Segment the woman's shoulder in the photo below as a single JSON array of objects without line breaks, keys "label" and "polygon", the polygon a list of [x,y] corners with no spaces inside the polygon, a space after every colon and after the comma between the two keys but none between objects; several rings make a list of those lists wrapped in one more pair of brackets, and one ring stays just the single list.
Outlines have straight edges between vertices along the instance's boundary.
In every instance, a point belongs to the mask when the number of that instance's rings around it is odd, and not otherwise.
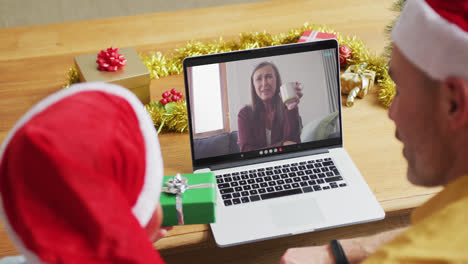
[{"label": "woman's shoulder", "polygon": [[245,106],[241,108],[238,114],[238,118],[248,118],[252,116],[253,111],[251,106],[249,105],[245,105]]}]

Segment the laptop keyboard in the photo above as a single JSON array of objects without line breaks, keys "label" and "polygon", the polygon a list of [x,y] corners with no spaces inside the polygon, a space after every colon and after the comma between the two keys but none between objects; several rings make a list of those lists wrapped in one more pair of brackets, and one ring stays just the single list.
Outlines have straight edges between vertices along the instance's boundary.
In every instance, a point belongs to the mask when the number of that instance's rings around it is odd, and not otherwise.
[{"label": "laptop keyboard", "polygon": [[225,206],[229,206],[281,197],[303,193],[322,191],[345,187],[348,186],[331,159],[332,158],[325,158],[288,164],[228,173],[216,175],[218,188]]}]

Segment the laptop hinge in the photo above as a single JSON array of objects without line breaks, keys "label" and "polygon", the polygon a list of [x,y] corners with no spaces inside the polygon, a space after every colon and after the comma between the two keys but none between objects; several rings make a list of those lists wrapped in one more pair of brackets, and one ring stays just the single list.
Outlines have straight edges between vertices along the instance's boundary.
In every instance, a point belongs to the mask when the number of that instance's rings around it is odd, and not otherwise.
[{"label": "laptop hinge", "polygon": [[211,171],[224,169],[228,168],[244,166],[254,164],[269,162],[274,161],[294,158],[312,155],[327,153],[329,153],[329,149],[317,149],[315,150],[311,150],[299,152],[289,153],[276,156],[265,157],[263,158],[258,158],[247,160],[238,161],[230,162],[226,162],[221,164],[217,164],[209,166],[209,169],[211,169]]}]

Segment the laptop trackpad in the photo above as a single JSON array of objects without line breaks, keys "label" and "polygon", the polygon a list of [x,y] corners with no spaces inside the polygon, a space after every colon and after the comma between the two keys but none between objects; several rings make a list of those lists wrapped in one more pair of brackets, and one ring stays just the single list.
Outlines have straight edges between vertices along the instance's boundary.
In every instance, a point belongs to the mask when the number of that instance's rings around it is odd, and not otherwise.
[{"label": "laptop trackpad", "polygon": [[314,199],[309,198],[307,199],[292,200],[280,201],[271,205],[269,209],[270,209],[271,218],[274,224],[279,227],[304,226],[311,226],[313,227],[321,225],[325,219],[318,206]]}]

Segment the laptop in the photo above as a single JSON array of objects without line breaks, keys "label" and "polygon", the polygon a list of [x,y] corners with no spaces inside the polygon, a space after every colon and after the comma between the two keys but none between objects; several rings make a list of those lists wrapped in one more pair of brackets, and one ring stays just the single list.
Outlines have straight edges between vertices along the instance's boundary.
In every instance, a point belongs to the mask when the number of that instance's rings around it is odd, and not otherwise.
[{"label": "laptop", "polygon": [[340,89],[338,44],[336,40],[320,41],[285,45],[186,58],[183,62],[192,160],[194,172],[214,172],[217,180],[217,198],[216,221],[211,227],[216,242],[219,248],[297,234],[374,221],[383,219],[386,215],[343,146],[342,113]]}]

